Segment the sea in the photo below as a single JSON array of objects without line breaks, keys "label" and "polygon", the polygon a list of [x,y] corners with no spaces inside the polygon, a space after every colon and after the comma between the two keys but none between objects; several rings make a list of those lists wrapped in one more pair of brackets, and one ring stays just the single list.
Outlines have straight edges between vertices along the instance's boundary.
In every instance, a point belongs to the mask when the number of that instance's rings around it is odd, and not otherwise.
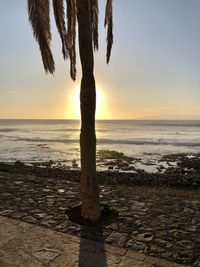
[{"label": "sea", "polygon": [[[185,153],[192,154],[200,152],[200,120],[96,120],[97,152],[102,150],[111,151],[116,151],[130,157],[140,158],[148,160],[157,160],[163,156],[168,154]],[[38,162],[45,162],[52,161],[69,167],[72,166],[72,162],[76,162],[79,168],[80,164],[80,151],[79,146],[80,124],[80,120],[0,120],[0,162],[14,163],[17,159],[27,164]],[[97,169],[100,168],[97,163]]]}]

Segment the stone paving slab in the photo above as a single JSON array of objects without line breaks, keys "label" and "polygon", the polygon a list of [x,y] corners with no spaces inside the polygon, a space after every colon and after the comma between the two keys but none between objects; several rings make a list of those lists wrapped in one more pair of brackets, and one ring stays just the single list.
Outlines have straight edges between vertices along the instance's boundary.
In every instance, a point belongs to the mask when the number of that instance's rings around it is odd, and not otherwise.
[{"label": "stone paving slab", "polygon": [[157,258],[144,255],[144,254],[102,243],[71,235],[31,224],[0,216],[0,267],[65,267],[117,267],[186,267],[186,265],[182,265],[162,260]]}]

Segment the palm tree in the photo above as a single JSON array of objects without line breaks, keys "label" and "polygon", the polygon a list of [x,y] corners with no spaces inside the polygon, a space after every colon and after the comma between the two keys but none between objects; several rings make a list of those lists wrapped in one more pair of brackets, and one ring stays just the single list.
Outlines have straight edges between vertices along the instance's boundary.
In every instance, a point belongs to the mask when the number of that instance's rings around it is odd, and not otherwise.
[{"label": "palm tree", "polygon": [[[98,50],[98,0],[66,0],[66,6],[63,0],[52,0],[54,15],[55,20],[62,44],[62,51],[64,59],[70,58],[70,74],[72,79],[76,80],[76,47],[75,43],[76,39],[76,25],[78,21],[78,32],[79,48],[82,70],[82,77],[80,94],[81,114],[81,129],[80,140],[81,162],[81,195],[82,207],[81,214],[83,218],[92,221],[98,220],[100,213],[100,209],[99,190],[98,183],[96,179],[96,146],[95,123],[96,95],[95,78],[94,80],[93,69],[94,62],[93,55],[93,50]],[[45,71],[49,73],[53,74],[55,70],[55,65],[50,45],[51,41],[50,18],[50,5],[49,0],[27,0],[28,4],[28,10],[29,20],[32,26],[33,33],[39,45]],[[112,0],[107,0],[105,11],[105,27],[107,27],[107,56],[106,54],[107,63],[109,62],[113,40],[113,35],[112,31],[113,27],[112,12]],[[67,26],[66,28],[65,13],[67,18]]]}]

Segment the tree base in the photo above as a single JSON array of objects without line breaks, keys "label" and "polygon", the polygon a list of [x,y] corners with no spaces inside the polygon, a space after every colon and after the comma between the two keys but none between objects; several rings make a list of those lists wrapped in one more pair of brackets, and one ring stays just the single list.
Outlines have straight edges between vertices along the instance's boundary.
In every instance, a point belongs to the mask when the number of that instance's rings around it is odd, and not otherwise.
[{"label": "tree base", "polygon": [[78,204],[71,206],[68,207],[65,212],[67,219],[74,223],[76,223],[82,225],[92,226],[97,225],[107,225],[112,223],[117,220],[119,214],[116,208],[106,203],[100,203],[101,214],[97,221],[94,222],[86,219],[81,216],[81,203],[78,203]]}]

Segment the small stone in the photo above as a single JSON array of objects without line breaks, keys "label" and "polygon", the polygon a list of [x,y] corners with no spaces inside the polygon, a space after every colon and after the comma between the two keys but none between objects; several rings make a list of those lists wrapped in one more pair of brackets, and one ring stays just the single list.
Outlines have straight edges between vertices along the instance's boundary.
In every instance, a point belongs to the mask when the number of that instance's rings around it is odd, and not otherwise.
[{"label": "small stone", "polygon": [[18,213],[20,212],[16,213],[15,212],[11,214],[11,217],[15,219],[20,219],[25,216],[26,216],[26,213],[22,213],[24,212],[20,213],[22,212]]},{"label": "small stone", "polygon": [[21,181],[15,181],[14,183],[17,185],[23,184],[25,182]]},{"label": "small stone", "polygon": [[28,204],[36,202],[31,198],[27,198],[29,199],[26,199],[25,203],[29,203]]},{"label": "small stone", "polygon": [[66,207],[60,206],[57,208],[62,211],[65,211],[66,209]]},{"label": "small stone", "polygon": [[111,166],[108,166],[108,170],[113,170],[113,166],[109,165]]},{"label": "small stone", "polygon": [[16,203],[17,201],[21,201],[22,198],[20,197],[16,197],[18,198],[15,198]]},{"label": "small stone", "polygon": [[5,198],[10,197],[12,195],[9,193],[2,193],[1,196]]},{"label": "small stone", "polygon": [[28,217],[24,217],[23,220],[28,223],[33,223],[33,224],[37,222],[37,219],[32,216],[26,216]]},{"label": "small stone", "polygon": [[137,240],[140,241],[144,241],[148,242],[152,241],[153,237],[154,236],[150,233],[141,233],[143,234],[139,234],[137,237]]},{"label": "small stone", "polygon": [[172,243],[169,242],[165,240],[161,239],[155,239],[156,243],[160,244],[159,245],[168,249],[172,247],[173,246]]},{"label": "small stone", "polygon": [[196,225],[192,225],[188,227],[185,229],[191,232],[196,232],[197,230],[197,226]]},{"label": "small stone", "polygon": [[115,223],[113,223],[108,226],[109,229],[117,231],[118,229],[118,225]]},{"label": "small stone", "polygon": [[155,245],[151,245],[150,250],[152,251],[150,252],[155,252],[155,254],[159,254],[165,252],[165,250],[159,246]]},{"label": "small stone", "polygon": [[200,267],[200,258],[198,259],[197,260],[194,264],[194,266],[199,267]]},{"label": "small stone", "polygon": [[167,259],[171,258],[173,254],[171,253],[173,252],[163,252],[165,253],[161,253],[162,257]]},{"label": "small stone", "polygon": [[48,215],[45,213],[36,213],[38,214],[34,214],[34,217],[38,219],[40,219],[46,217]]},{"label": "small stone", "polygon": [[5,211],[1,211],[0,214],[0,215],[7,216],[5,215],[9,215],[14,211],[12,210],[3,210]]},{"label": "small stone", "polygon": [[44,220],[46,221],[41,221],[40,224],[48,227],[58,224],[57,223],[55,220]]},{"label": "small stone", "polygon": [[175,230],[170,230],[169,233],[173,235],[176,239],[177,241],[180,240],[181,240],[185,237],[187,237],[188,233],[184,231],[173,229]]},{"label": "small stone", "polygon": [[47,188],[42,189],[43,192],[50,192],[51,190]]},{"label": "small stone", "polygon": [[77,164],[76,160],[72,160],[72,166],[73,168],[77,168],[78,166],[78,162]]},{"label": "small stone", "polygon": [[177,241],[177,245],[183,247],[184,249],[193,250],[194,248],[194,244],[191,242],[187,240],[182,240],[178,242]]},{"label": "small stone", "polygon": [[136,241],[132,239],[129,239],[126,244],[126,247],[131,248],[131,249],[141,251],[141,252],[146,250],[146,245],[144,243]]},{"label": "small stone", "polygon": [[61,188],[62,189],[58,189],[58,193],[64,193],[65,191],[65,190]]}]

